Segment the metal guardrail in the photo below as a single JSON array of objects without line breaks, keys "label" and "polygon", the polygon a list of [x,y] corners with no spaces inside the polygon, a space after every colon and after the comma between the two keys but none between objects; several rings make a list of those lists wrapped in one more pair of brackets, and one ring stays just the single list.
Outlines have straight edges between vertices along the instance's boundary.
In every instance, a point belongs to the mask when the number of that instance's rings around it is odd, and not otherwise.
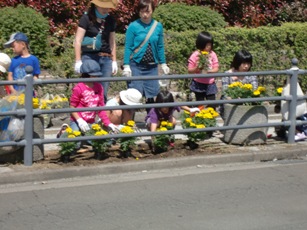
[{"label": "metal guardrail", "polygon": [[97,136],[75,137],[73,141],[79,141],[127,137],[153,136],[167,134],[183,134],[204,131],[204,132],[220,130],[226,130],[245,129],[263,127],[270,127],[283,126],[288,127],[288,136],[287,143],[294,143],[295,129],[296,125],[307,124],[307,121],[296,121],[296,110],[297,100],[306,99],[307,95],[298,97],[296,93],[297,89],[298,75],[303,75],[307,74],[307,70],[300,70],[297,66],[298,62],[297,59],[292,59],[292,68],[286,70],[274,71],[267,71],[232,73],[198,74],[172,75],[154,76],[127,77],[89,78],[60,79],[48,80],[34,80],[32,76],[32,67],[27,66],[26,70],[27,74],[24,79],[15,81],[1,81],[0,85],[8,85],[10,84],[25,85],[25,108],[7,112],[3,112],[0,116],[14,115],[20,117],[24,117],[25,121],[25,130],[24,139],[19,141],[14,141],[0,142],[0,146],[24,146],[24,165],[29,166],[33,165],[33,146],[36,145],[72,141],[71,138],[47,139],[33,138],[33,116],[44,114],[67,113],[82,111],[111,110],[118,109],[118,106],[99,107],[89,108],[68,108],[44,110],[37,109],[33,109],[32,104],[34,85],[66,83],[90,82],[121,81],[165,79],[173,80],[178,79],[203,78],[215,78],[227,76],[248,76],[255,75],[257,76],[286,75],[290,76],[290,96],[265,97],[261,98],[236,99],[226,100],[202,101],[165,103],[157,103],[148,105],[120,106],[120,109],[139,109],[169,107],[186,105],[187,106],[207,105],[231,103],[234,104],[240,104],[244,102],[271,101],[279,101],[284,100],[289,101],[289,119],[285,121],[270,123],[266,123],[250,125],[243,125],[216,127],[212,127],[200,129],[190,129],[162,131],[156,132],[125,134],[116,134],[101,136]]}]

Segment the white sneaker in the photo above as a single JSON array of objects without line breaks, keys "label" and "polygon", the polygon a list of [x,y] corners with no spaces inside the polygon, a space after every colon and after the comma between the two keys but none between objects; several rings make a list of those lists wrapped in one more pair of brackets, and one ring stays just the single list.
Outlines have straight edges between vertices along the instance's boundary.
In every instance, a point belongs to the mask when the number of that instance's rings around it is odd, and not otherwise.
[{"label": "white sneaker", "polygon": [[297,133],[295,136],[295,141],[301,141],[306,139],[306,134],[305,136],[304,132],[300,133]]},{"label": "white sneaker", "polygon": [[68,124],[64,123],[64,125],[63,123],[59,131],[56,136],[58,138],[60,138],[63,133],[64,131],[65,133],[66,128],[69,127]]}]

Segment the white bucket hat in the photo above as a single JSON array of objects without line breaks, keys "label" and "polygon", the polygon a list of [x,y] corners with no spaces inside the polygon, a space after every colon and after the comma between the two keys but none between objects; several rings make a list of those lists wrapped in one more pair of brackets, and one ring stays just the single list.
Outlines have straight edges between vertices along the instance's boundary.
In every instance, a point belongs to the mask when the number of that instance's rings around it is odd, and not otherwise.
[{"label": "white bucket hat", "polygon": [[125,103],[127,105],[138,105],[143,104],[140,102],[142,98],[142,94],[137,90],[133,88],[131,88],[120,92],[120,97],[123,103]]},{"label": "white bucket hat", "polygon": [[11,63],[11,61],[10,57],[6,54],[4,53],[0,53],[0,71],[4,73],[7,71]]}]

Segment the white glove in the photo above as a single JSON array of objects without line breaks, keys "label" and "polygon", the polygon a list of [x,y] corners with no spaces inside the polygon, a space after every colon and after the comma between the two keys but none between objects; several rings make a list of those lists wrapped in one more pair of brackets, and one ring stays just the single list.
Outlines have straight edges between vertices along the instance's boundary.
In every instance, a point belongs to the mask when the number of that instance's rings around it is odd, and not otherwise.
[{"label": "white glove", "polygon": [[79,74],[80,72],[80,68],[82,64],[82,61],[80,60],[78,61],[76,61],[75,64],[74,69],[75,73]]},{"label": "white glove", "polygon": [[112,61],[112,71],[113,75],[116,75],[118,71],[118,66],[116,61]]},{"label": "white glove", "polygon": [[77,119],[77,121],[78,125],[82,132],[86,132],[90,130],[90,128],[87,122],[81,118]]},{"label": "white glove", "polygon": [[107,126],[111,129],[112,129],[113,132],[118,132],[119,131],[117,126],[112,123],[111,123]]},{"label": "white glove", "polygon": [[127,77],[131,77],[132,76],[132,72],[130,66],[131,65],[124,65],[123,68],[124,68],[123,71],[123,76]]},{"label": "white glove", "polygon": [[190,113],[200,112],[200,109],[198,108],[190,108]]},{"label": "white glove", "polygon": [[170,70],[168,66],[166,65],[168,64],[163,63],[165,64],[161,64],[161,67],[165,75],[169,74],[170,72]]}]

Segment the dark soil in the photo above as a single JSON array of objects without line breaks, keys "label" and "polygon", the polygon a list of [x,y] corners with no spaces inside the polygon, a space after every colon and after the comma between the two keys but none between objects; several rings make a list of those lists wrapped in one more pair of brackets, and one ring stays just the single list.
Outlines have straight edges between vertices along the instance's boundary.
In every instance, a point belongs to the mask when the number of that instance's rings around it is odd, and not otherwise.
[{"label": "dark soil", "polygon": [[223,154],[231,152],[229,148],[225,148],[225,146],[219,142],[214,143],[210,142],[205,142],[200,143],[197,149],[191,150],[186,141],[182,140],[176,140],[174,147],[168,147],[167,151],[159,153],[153,153],[152,149],[148,143],[141,143],[136,146],[131,150],[131,154],[127,157],[119,150],[119,145],[113,145],[109,150],[101,156],[97,156],[93,151],[91,146],[84,146],[75,154],[70,157],[69,162],[65,163],[63,161],[57,150],[45,152],[45,159],[41,161],[33,163],[34,167],[50,168],[59,167],[84,166],[98,165],[103,164],[118,162],[139,161],[150,159],[173,158],[188,156],[199,155],[204,155]]},{"label": "dark soil", "polygon": [[[256,147],[259,151],[264,151],[285,144],[284,139],[276,138],[272,138],[268,139],[267,143],[263,145],[245,146],[232,145],[223,143],[219,138],[214,137],[198,143],[198,147],[195,149],[190,149],[186,140],[176,140],[173,148],[169,146],[167,151],[158,153],[153,153],[149,143],[140,143],[131,150],[131,154],[126,158],[119,149],[119,145],[117,144],[113,145],[109,150],[109,151],[98,157],[93,151],[91,146],[83,146],[76,154],[72,155],[67,163],[64,163],[59,154],[59,150],[45,151],[45,159],[33,163],[29,170],[61,168],[79,166],[92,166],[115,163],[125,162],[142,161],[153,159],[178,158],[181,157],[201,155],[221,155],[233,153],[239,153],[251,151],[254,152]],[[8,164],[9,167],[16,169],[24,163],[21,162],[13,164]],[[286,144],[286,148],[291,146]]]}]

